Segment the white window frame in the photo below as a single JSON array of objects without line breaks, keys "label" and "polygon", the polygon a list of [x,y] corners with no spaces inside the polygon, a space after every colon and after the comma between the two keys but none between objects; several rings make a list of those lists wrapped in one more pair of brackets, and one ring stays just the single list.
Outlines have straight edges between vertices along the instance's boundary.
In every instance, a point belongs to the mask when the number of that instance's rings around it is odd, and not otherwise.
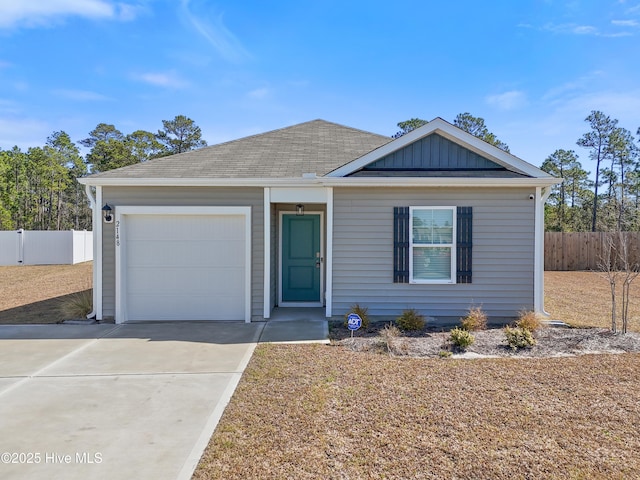
[{"label": "white window frame", "polygon": [[[411,206],[409,209],[409,284],[456,284],[456,264],[457,214],[457,207],[453,206]],[[422,211],[425,210],[451,210],[453,222],[452,229],[452,244],[414,244],[413,233],[413,223],[414,211]],[[450,266],[451,276],[449,279],[437,279],[433,280],[421,279],[415,279],[413,269],[414,248],[451,248],[451,268]]]}]

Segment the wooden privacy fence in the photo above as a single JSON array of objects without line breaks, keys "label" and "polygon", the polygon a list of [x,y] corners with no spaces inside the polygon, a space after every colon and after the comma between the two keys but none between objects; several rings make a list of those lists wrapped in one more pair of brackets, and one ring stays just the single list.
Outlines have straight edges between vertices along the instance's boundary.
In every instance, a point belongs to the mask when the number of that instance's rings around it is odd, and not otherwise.
[{"label": "wooden privacy fence", "polygon": [[[570,233],[556,232],[545,232],[545,270],[558,271],[597,270],[606,246],[606,237],[613,235],[615,245],[619,244],[619,233],[593,232],[574,232]],[[630,263],[640,262],[640,232],[622,232],[623,237],[628,242]]]}]

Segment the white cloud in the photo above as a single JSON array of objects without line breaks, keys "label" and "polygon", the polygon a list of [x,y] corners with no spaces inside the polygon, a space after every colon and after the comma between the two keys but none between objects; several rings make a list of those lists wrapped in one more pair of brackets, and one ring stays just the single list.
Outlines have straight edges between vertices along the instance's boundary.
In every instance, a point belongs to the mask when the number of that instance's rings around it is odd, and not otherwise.
[{"label": "white cloud", "polygon": [[261,87],[263,88],[258,88],[251,91],[247,93],[247,96],[254,99],[263,99],[271,95],[271,91],[270,89],[266,87]]},{"label": "white cloud", "polygon": [[70,100],[79,101],[104,101],[111,100],[110,98],[96,92],[81,90],[59,89],[52,91],[53,94]]},{"label": "white cloud", "polygon": [[91,19],[132,20],[137,15],[138,7],[122,3],[113,3],[107,0],[0,0],[0,28],[10,28],[18,26],[34,27],[39,26],[47,26],[69,16],[76,16]]},{"label": "white cloud", "polygon": [[547,101],[563,100],[564,96],[572,94],[579,91],[582,91],[592,86],[593,82],[597,80],[603,76],[604,72],[599,70],[595,70],[579,77],[574,80],[565,83],[561,85],[550,88],[542,97],[542,100]]},{"label": "white cloud", "polygon": [[214,15],[213,18],[205,12],[200,11],[196,14],[192,9],[191,0],[182,0],[182,14],[187,21],[195,30],[200,35],[207,40],[224,59],[234,62],[239,62],[250,57],[250,55],[237,38],[224,24],[222,14]]},{"label": "white cloud", "polygon": [[[631,36],[634,34],[630,31],[616,32],[605,32],[594,26],[590,25],[581,25],[573,23],[557,24],[551,23],[547,23],[540,29],[552,32],[552,33],[573,35],[606,37],[613,38]],[[637,22],[630,20],[615,20],[611,22],[613,26],[621,27],[638,26]],[[518,26],[525,27],[522,24]]]},{"label": "white cloud", "polygon": [[17,103],[13,100],[0,98],[0,113],[5,114],[16,114],[20,112],[20,109]]},{"label": "white cloud", "polygon": [[565,34],[588,35],[599,35],[599,31],[596,27],[589,25],[580,25],[573,23],[557,24],[551,23],[547,23],[541,29],[546,30],[556,33]]},{"label": "white cloud", "polygon": [[632,14],[640,12],[640,3],[637,4],[627,9],[626,12],[628,14]]},{"label": "white cloud", "polygon": [[590,92],[568,99],[559,109],[563,111],[576,112],[585,117],[593,110],[600,110],[613,118],[619,119],[622,125],[634,130],[637,128],[637,112],[640,111],[640,90],[613,92],[615,91],[598,91]]},{"label": "white cloud", "polygon": [[489,95],[485,99],[488,104],[501,110],[513,110],[527,105],[527,101],[525,93],[521,91],[513,90],[499,94]]},{"label": "white cloud", "polygon": [[612,20],[611,22],[613,25],[627,27],[636,27],[640,26],[639,22],[635,20]]},{"label": "white cloud", "polygon": [[133,74],[132,76],[135,80],[159,87],[179,89],[185,88],[190,84],[173,72],[145,72],[147,73]]},{"label": "white cloud", "polygon": [[23,150],[29,147],[42,145],[43,141],[51,132],[49,125],[42,121],[36,119],[9,117],[0,117],[0,149],[10,149],[16,145],[20,146]]}]

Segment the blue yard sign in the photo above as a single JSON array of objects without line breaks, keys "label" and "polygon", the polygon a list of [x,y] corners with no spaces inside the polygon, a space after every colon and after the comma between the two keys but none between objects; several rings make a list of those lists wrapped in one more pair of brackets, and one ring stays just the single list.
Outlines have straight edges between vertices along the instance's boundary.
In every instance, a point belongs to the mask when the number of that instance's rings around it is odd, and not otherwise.
[{"label": "blue yard sign", "polygon": [[360,316],[358,314],[352,313],[348,315],[347,320],[347,325],[348,327],[352,332],[361,328],[362,324],[362,320]]}]

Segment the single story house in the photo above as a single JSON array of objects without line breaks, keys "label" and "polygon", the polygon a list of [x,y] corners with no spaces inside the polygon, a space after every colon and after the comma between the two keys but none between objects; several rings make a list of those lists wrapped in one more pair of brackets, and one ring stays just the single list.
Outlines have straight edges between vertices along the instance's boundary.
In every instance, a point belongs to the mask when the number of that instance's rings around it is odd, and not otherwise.
[{"label": "single story house", "polygon": [[543,275],[544,205],[552,185],[560,181],[528,163],[469,134],[439,118],[397,139],[320,120],[316,120],[192,151],[80,178],[94,206],[94,312],[97,319],[114,318],[117,323],[150,320],[227,320],[262,321],[270,318],[275,307],[323,307],[327,318],[343,316],[356,303],[367,307],[373,318],[392,319],[410,307],[437,319],[450,320],[464,315],[470,306],[480,306],[493,318],[513,318],[522,308],[543,312]]}]

